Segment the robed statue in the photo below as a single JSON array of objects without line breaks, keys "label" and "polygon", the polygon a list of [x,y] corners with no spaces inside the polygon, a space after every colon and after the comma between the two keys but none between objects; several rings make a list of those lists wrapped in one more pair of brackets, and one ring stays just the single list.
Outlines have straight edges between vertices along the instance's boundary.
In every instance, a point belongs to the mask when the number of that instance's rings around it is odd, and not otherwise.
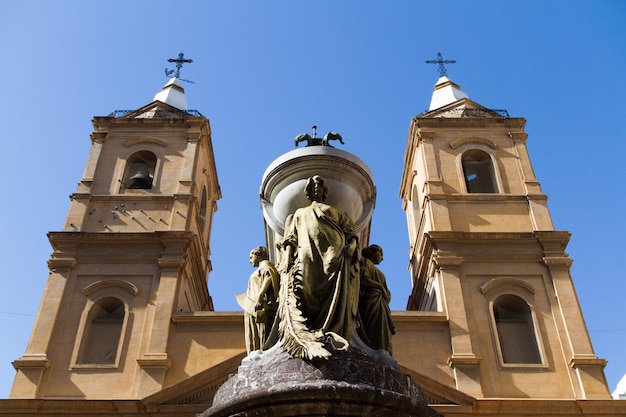
[{"label": "robed statue", "polygon": [[342,209],[324,203],[330,189],[322,177],[314,176],[307,179],[305,193],[311,204],[295,211],[286,224],[284,238],[279,245],[282,259],[280,269],[281,279],[280,300],[277,324],[278,340],[282,348],[293,357],[329,357],[332,350],[347,349],[353,335],[359,300],[359,281],[358,240],[352,220]]},{"label": "robed statue", "polygon": [[250,276],[246,293],[237,295],[237,301],[244,310],[245,340],[247,353],[261,349],[266,342],[275,319],[278,305],[279,283],[279,275],[274,265],[270,262],[267,247],[259,246],[250,252],[250,262],[254,267],[258,267]]},{"label": "robed statue", "polygon": [[389,306],[391,295],[388,289],[385,276],[377,267],[383,259],[383,249],[377,245],[371,245],[362,250],[359,309],[363,333],[366,344],[374,350],[383,349],[392,354],[391,336],[395,333],[395,328],[393,323]]}]

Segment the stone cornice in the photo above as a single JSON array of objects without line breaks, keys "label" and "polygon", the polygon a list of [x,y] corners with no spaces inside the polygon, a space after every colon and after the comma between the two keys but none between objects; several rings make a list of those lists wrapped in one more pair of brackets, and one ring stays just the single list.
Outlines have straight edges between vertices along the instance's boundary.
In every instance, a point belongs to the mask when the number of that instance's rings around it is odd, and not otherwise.
[{"label": "stone cornice", "polygon": [[454,118],[432,117],[422,117],[418,116],[413,119],[420,130],[430,128],[439,130],[444,127],[452,129],[491,128],[499,129],[508,135],[509,132],[514,133],[523,132],[526,120],[523,118],[505,118],[501,117],[485,118],[476,118],[472,117]]},{"label": "stone cornice", "polygon": [[179,313],[172,316],[172,322],[176,324],[224,324],[224,325],[236,323],[241,325],[243,330],[243,312],[225,312],[203,311],[198,311],[191,313]]},{"label": "stone cornice", "polygon": [[454,353],[449,357],[447,362],[450,367],[454,368],[462,366],[479,366],[481,359],[473,353]]},{"label": "stone cornice", "polygon": [[442,200],[450,202],[478,202],[476,203],[488,202],[492,203],[496,202],[509,202],[514,201],[525,202],[529,200],[547,201],[547,195],[539,193],[527,194],[512,194],[490,193],[468,193],[442,194],[430,193],[427,197],[431,200]]},{"label": "stone cornice", "polygon": [[[117,126],[131,125],[133,124],[145,126],[146,125],[180,125],[185,128],[187,124],[187,118],[198,117],[189,115],[184,117],[176,118],[144,118],[124,117],[120,117],[98,116],[93,118],[93,123],[100,130]],[[145,111],[151,111],[148,107]],[[132,113],[138,112],[136,110]]]},{"label": "stone cornice", "polygon": [[[156,262],[160,257],[168,267],[179,265],[183,262],[190,244],[198,236],[190,231],[157,231],[155,232],[106,233],[78,232],[50,232],[48,236],[54,251],[49,261],[50,268],[70,268],[76,265],[77,259],[82,262],[91,261],[106,264],[122,262],[129,263],[143,263],[148,260]],[[106,250],[108,255],[104,258],[98,250]]]},{"label": "stone cornice", "polygon": [[53,256],[47,263],[50,270],[62,269],[66,268],[70,269],[75,267],[77,263],[76,258],[71,256],[56,256],[54,253]]},{"label": "stone cornice", "polygon": [[601,359],[593,355],[580,355],[574,354],[568,363],[571,368],[588,367],[597,367],[604,368],[608,362],[607,360]]},{"label": "stone cornice", "polygon": [[543,260],[545,264],[549,267],[560,267],[569,268],[573,265],[573,260],[567,256],[561,256],[557,257],[544,257]]},{"label": "stone cornice", "polygon": [[498,417],[541,416],[557,415],[564,417],[589,417],[593,416],[604,417],[616,417],[626,415],[626,401],[620,401],[609,398],[597,400],[593,399],[578,400],[574,399],[510,399],[499,398],[495,399],[475,399],[472,405],[464,406],[437,404],[431,407],[443,415],[452,417],[465,416],[491,416]]},{"label": "stone cornice", "polygon": [[412,323],[418,322],[422,323],[426,322],[439,323],[446,323],[448,320],[446,313],[442,312],[426,311],[392,311],[392,316],[394,323],[405,323],[403,322]]},{"label": "stone cornice", "polygon": [[169,368],[171,365],[171,360],[167,358],[167,354],[163,353],[159,353],[155,354],[146,354],[141,357],[137,359],[137,362],[141,368]]},{"label": "stone cornice", "polygon": [[434,263],[438,266],[452,267],[463,262],[476,262],[529,261],[544,262],[553,267],[560,265],[568,267],[571,261],[563,251],[558,252],[547,252],[542,244],[550,234],[554,241],[562,242],[562,238],[568,236],[568,232],[542,232],[542,242],[535,232],[468,232],[446,231],[431,231],[423,235],[420,245],[416,250],[422,254],[423,263]]},{"label": "stone cornice", "polygon": [[[144,400],[93,400],[60,398],[56,399],[0,399],[0,416],[15,416],[20,415],[29,416],[50,417],[62,415],[69,416],[84,416],[87,409],[92,416],[110,416],[114,415],[135,416],[143,416],[160,415],[170,417],[185,415],[199,415],[208,408],[209,404],[157,402],[147,401],[158,398],[154,395]],[[474,399],[467,396],[463,398],[472,399],[472,404],[430,404],[431,407],[441,414],[449,417],[472,416],[481,416],[506,417],[558,415],[564,417],[623,417],[626,413],[626,401],[615,400],[610,398],[598,400],[594,399],[577,400],[573,399],[506,399],[502,398],[492,399]]]},{"label": "stone cornice", "polygon": [[535,233],[537,237],[544,249],[546,256],[563,256],[563,252],[567,245],[571,236],[569,232],[565,231],[537,231]]},{"label": "stone cornice", "polygon": [[114,233],[73,232],[49,232],[48,235],[51,240],[61,243],[79,243],[91,241],[96,242],[100,241],[104,242],[111,241],[134,241],[141,240],[145,241],[162,240],[185,240],[193,237],[195,233],[188,231],[157,231],[153,232],[136,232]]},{"label": "stone cornice", "polygon": [[462,243],[468,241],[477,241],[492,242],[501,245],[503,241],[516,241],[533,239],[534,241],[535,236],[533,232],[471,232],[449,231],[432,231],[427,233],[427,237],[433,241],[437,241],[442,243],[447,242],[451,242]]},{"label": "stone cornice", "polygon": [[458,256],[445,254],[441,255],[435,255],[434,260],[435,264],[439,267],[456,267],[460,266],[463,262],[463,258]]},{"label": "stone cornice", "polygon": [[163,269],[178,269],[182,268],[185,264],[186,260],[179,257],[171,256],[172,257],[162,258],[158,259],[158,265]]},{"label": "stone cornice", "polygon": [[17,370],[21,369],[30,368],[35,368],[46,369],[50,367],[50,362],[48,359],[46,354],[25,354],[18,359],[12,362],[13,367]]}]

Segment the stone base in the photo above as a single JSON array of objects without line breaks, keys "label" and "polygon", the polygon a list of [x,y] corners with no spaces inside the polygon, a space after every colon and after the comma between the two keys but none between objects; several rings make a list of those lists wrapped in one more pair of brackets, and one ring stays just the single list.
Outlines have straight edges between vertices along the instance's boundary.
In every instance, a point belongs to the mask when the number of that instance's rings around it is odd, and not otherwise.
[{"label": "stone base", "polygon": [[246,367],[241,367],[238,374],[232,376],[219,389],[215,396],[213,406],[200,415],[204,417],[319,416],[415,417],[420,416],[436,417],[440,415],[427,406],[420,388],[388,364],[352,347],[347,351],[334,351],[332,358],[312,360],[292,359],[284,352],[276,350],[263,355]]}]

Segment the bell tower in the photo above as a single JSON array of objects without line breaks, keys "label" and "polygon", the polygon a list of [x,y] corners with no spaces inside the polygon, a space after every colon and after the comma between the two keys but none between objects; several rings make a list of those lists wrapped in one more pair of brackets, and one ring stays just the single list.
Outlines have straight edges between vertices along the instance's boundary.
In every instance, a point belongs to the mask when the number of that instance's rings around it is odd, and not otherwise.
[{"label": "bell tower", "polygon": [[214,310],[207,283],[211,268],[209,243],[213,216],[220,193],[212,145],[209,120],[196,111],[187,110],[185,94],[179,78],[171,78],[150,104],[133,111],[116,111],[108,116],[93,118],[92,145],[84,173],[71,200],[68,215],[62,231],[48,233],[53,252],[48,263],[50,271],[45,291],[25,354],[13,363],[17,372],[11,398],[140,398],[161,388],[167,371],[171,364],[170,345],[173,313]]},{"label": "bell tower", "polygon": [[448,319],[451,353],[447,362],[453,371],[457,389],[477,398],[608,398],[603,368],[606,362],[594,354],[570,274],[571,260],[565,251],[570,236],[568,232],[554,230],[545,195],[535,177],[526,145],[525,119],[509,116],[506,111],[488,109],[469,99],[467,93],[443,74],[435,85],[429,110],[411,119],[405,155],[400,192],[408,223],[410,266],[413,287],[407,310],[442,311]]}]

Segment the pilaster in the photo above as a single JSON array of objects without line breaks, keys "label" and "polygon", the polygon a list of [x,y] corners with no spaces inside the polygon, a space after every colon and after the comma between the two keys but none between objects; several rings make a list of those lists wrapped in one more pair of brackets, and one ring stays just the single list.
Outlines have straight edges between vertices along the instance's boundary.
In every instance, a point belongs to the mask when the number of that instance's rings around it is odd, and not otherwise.
[{"label": "pilaster", "polygon": [[167,349],[172,327],[172,315],[174,311],[179,289],[179,280],[183,278],[181,273],[187,261],[187,252],[192,238],[190,233],[165,233],[161,238],[164,248],[163,254],[158,260],[160,275],[157,288],[151,298],[149,325],[150,330],[148,336],[147,351],[136,360],[141,371],[135,384],[136,394],[140,399],[163,388],[167,370],[171,365],[171,361],[168,356]]},{"label": "pilaster", "polygon": [[448,316],[452,354],[448,359],[448,364],[454,371],[457,389],[467,394],[478,398],[483,397],[480,379],[480,359],[474,352],[471,340],[470,330],[461,283],[460,272],[459,268],[463,261],[461,257],[450,254],[438,254],[435,258],[435,262],[441,274],[446,311]]},{"label": "pilaster", "polygon": [[77,192],[80,193],[89,192],[94,179],[96,168],[102,151],[103,143],[106,138],[106,132],[94,132],[91,136],[92,145],[81,181],[79,182],[79,186]]},{"label": "pilaster", "polygon": [[18,359],[11,363],[17,372],[10,394],[10,398],[37,398],[38,388],[40,385],[44,372],[50,367],[50,363],[45,352],[41,354],[25,354]]},{"label": "pilaster", "polygon": [[140,372],[135,383],[135,398],[143,398],[162,389],[165,379],[167,370],[171,367],[171,360],[167,358],[167,353],[148,353],[137,359],[137,362],[140,368]]},{"label": "pilaster", "polygon": [[45,371],[49,368],[51,364],[48,355],[50,344],[54,329],[63,300],[63,296],[67,282],[76,263],[75,249],[77,243],[71,239],[61,242],[50,235],[50,241],[56,249],[48,263],[50,271],[49,276],[39,309],[25,354],[12,363],[17,372],[14,384],[11,391],[11,398],[36,398],[39,386]]},{"label": "pilaster", "polygon": [[599,358],[595,355],[569,271],[572,261],[568,256],[554,257],[543,258],[550,272],[555,295],[558,301],[555,320],[561,329],[564,344],[567,348],[565,352],[569,358],[568,365],[575,374],[575,378],[578,382],[576,390],[582,398],[588,399],[593,398],[606,398],[609,394],[604,372],[607,361]]}]

